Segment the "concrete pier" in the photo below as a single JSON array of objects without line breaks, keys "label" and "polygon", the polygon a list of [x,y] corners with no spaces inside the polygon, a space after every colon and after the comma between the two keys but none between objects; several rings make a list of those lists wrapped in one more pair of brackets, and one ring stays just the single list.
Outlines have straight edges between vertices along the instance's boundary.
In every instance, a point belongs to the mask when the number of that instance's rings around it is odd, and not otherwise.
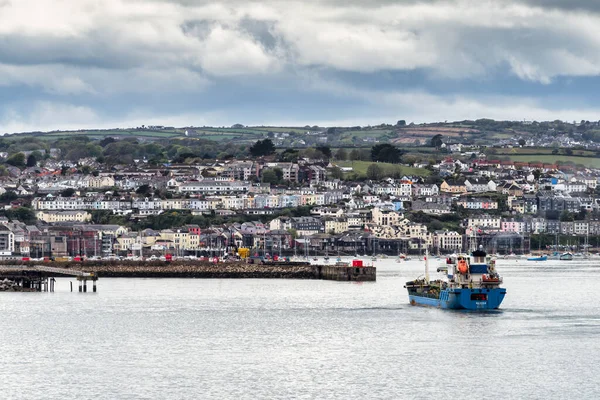
[{"label": "concrete pier", "polygon": [[357,267],[345,265],[322,265],[324,266],[319,266],[317,271],[319,279],[341,281],[376,281],[376,267],[370,266]]}]

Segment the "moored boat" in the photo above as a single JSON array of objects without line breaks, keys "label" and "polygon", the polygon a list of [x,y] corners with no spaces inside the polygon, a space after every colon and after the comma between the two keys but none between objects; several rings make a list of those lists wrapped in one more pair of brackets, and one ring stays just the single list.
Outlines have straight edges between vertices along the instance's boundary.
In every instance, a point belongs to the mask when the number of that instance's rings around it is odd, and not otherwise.
[{"label": "moored boat", "polygon": [[574,260],[573,259],[573,254],[569,252],[565,252],[559,256],[559,260],[566,261]]},{"label": "moored boat", "polygon": [[502,279],[495,270],[495,260],[489,256],[481,249],[475,251],[470,255],[459,255],[455,257],[449,257],[446,261],[446,267],[439,270],[446,276],[442,279],[429,281],[429,274],[428,257],[425,257],[425,276],[406,283],[405,287],[408,291],[410,304],[443,308],[448,309],[484,311],[498,309],[506,294],[506,289],[501,287]]},{"label": "moored boat", "polygon": [[528,256],[527,261],[546,261],[548,259],[547,255],[541,255],[543,256],[529,257]]}]

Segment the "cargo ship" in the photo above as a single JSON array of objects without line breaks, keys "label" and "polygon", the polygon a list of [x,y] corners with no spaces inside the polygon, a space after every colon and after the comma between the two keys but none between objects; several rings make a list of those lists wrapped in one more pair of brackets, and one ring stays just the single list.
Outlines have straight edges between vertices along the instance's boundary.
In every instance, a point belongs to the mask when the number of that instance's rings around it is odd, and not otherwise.
[{"label": "cargo ship", "polygon": [[425,277],[405,283],[405,287],[408,291],[410,305],[416,305],[436,307],[446,309],[484,311],[498,309],[506,294],[506,289],[501,287],[502,279],[496,271],[495,260],[484,252],[481,246],[480,249],[473,251],[470,255],[464,254],[448,257],[446,261],[446,268],[439,269],[446,275],[441,279],[435,280],[429,280],[429,256],[425,260]]}]

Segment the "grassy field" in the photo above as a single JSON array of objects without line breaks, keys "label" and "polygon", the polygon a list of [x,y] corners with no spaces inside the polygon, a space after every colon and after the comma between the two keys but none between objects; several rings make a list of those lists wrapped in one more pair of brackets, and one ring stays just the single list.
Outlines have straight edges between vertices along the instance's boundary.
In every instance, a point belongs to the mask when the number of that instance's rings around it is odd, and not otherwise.
[{"label": "grassy field", "polygon": [[172,130],[131,130],[90,130],[88,131],[52,132],[41,136],[52,138],[62,137],[83,136],[97,137],[100,138],[108,136],[140,137],[168,138],[172,137],[180,136],[184,135],[180,132]]},{"label": "grassy field", "polygon": [[225,134],[218,134],[214,135],[205,135],[199,136],[196,138],[216,141],[225,141],[232,140],[239,137],[239,135]]},{"label": "grassy field", "polygon": [[[555,150],[551,148],[542,148],[526,147],[521,148],[505,148],[495,149],[496,154],[509,155],[527,155],[553,155],[551,152]],[[589,150],[573,150],[573,156],[593,156],[597,153]],[[561,148],[560,152],[564,151]],[[558,155],[564,155],[563,153]]]},{"label": "grassy field", "polygon": [[[399,168],[402,175],[407,175],[426,176],[430,175],[430,171],[423,169],[408,167],[396,164],[384,163],[375,163],[379,166],[383,168],[387,171],[391,171]],[[366,172],[368,168],[374,162],[366,161],[340,161],[334,163],[340,167],[352,167],[354,172],[362,176],[366,176]]]},{"label": "grassy field", "polygon": [[560,163],[570,163],[582,165],[593,168],[600,168],[600,158],[594,157],[583,157],[560,155],[508,155],[509,158],[514,161],[527,162]]},{"label": "grassy field", "polygon": [[308,131],[313,131],[311,129],[298,127],[252,127],[252,129],[261,131],[266,132],[273,132],[292,133],[303,134],[307,132]]}]

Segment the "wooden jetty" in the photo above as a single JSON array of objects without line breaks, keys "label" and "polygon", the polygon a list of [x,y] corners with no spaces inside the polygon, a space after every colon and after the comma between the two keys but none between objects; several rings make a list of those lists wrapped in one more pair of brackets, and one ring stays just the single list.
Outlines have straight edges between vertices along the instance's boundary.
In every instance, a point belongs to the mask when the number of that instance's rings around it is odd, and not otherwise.
[{"label": "wooden jetty", "polygon": [[[7,280],[13,283],[12,290],[17,291],[54,292],[55,277],[76,277],[79,283],[79,292],[87,292],[87,282],[92,281],[92,291],[96,293],[97,289],[96,283],[98,279],[96,274],[73,269],[61,268],[46,266],[34,266],[19,265],[15,266],[0,266],[0,280]],[[71,284],[71,291],[73,290]]]}]

